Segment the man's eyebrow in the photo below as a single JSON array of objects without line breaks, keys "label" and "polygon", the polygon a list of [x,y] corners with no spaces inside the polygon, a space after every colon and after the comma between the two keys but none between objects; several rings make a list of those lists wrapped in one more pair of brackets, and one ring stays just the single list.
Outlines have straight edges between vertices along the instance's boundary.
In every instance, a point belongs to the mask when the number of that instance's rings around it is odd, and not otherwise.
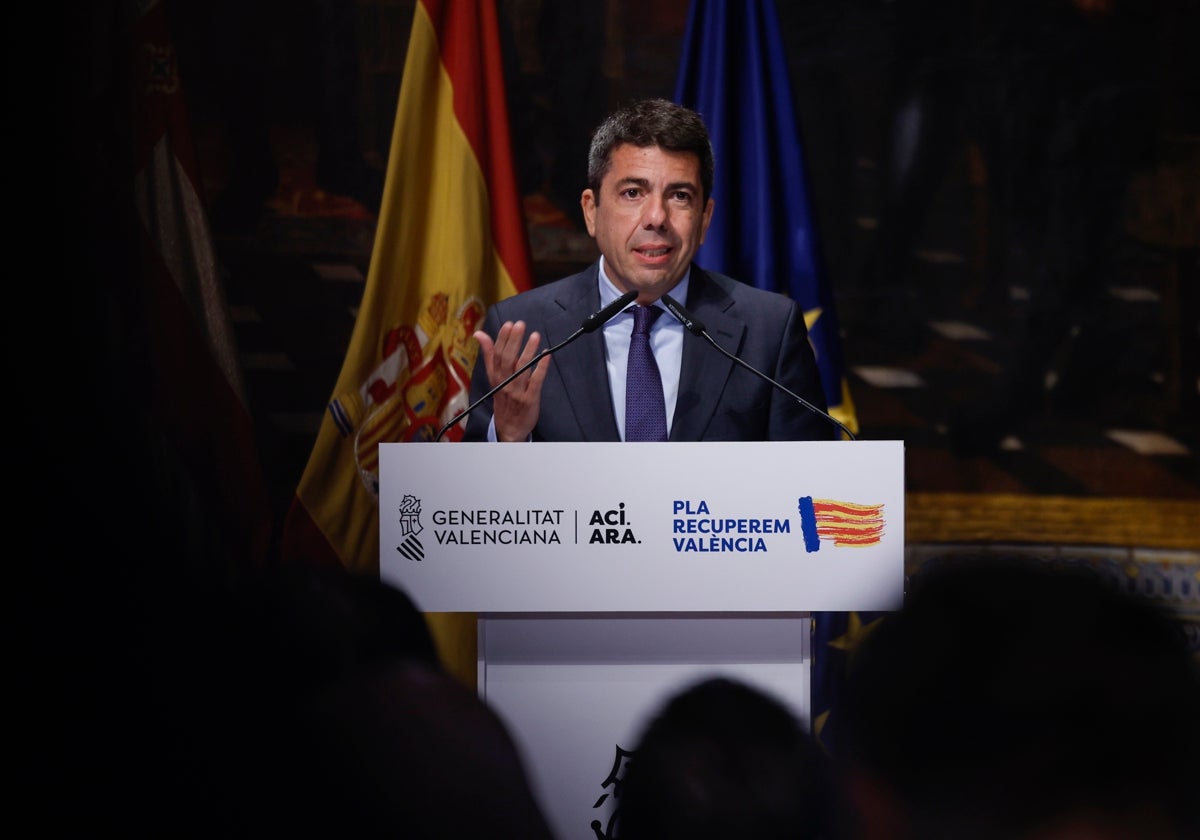
[{"label": "man's eyebrow", "polygon": [[667,192],[682,190],[693,192],[697,192],[697,186],[693,183],[689,181],[681,181],[668,184],[666,188]]},{"label": "man's eyebrow", "polygon": [[619,179],[614,186],[618,189],[622,189],[629,186],[637,186],[647,190],[649,186],[649,181],[644,178],[638,178],[630,176]]}]

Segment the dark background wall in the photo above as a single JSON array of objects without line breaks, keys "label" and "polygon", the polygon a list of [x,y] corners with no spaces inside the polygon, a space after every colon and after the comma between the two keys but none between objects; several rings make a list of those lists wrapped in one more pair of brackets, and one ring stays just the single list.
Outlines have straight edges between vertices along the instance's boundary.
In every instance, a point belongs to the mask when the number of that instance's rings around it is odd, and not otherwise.
[{"label": "dark background wall", "polygon": [[[1051,128],[1031,98],[1057,84],[1075,85],[1074,97],[1124,84],[1143,88],[1137,119],[1145,129],[1146,154],[1136,161],[1144,172],[1165,160],[1192,159],[1198,130],[1197,63],[1189,44],[1198,30],[1195,0],[1031,0],[1017,3],[935,0],[793,0],[777,4],[812,183],[810,187],[832,273],[839,283],[850,283],[863,268],[856,261],[862,216],[877,217],[894,148],[893,111],[906,101],[923,109],[929,156],[939,161],[917,173],[931,193],[951,177],[1004,178],[1024,162],[983,156]],[[413,9],[412,0],[308,0],[296,3],[177,0],[171,6],[192,110],[198,124],[228,131],[242,116],[228,100],[261,85],[257,114],[277,124],[313,124],[322,100],[313,94],[333,76],[342,92],[338,118],[373,164],[384,166]],[[527,194],[542,193],[575,220],[589,132],[611,106],[631,96],[672,94],[688,7],[686,0],[569,3],[552,0],[503,0],[499,5],[511,56],[510,104],[520,181]],[[222,186],[219,160],[208,169],[216,191]],[[1119,124],[1097,129],[1107,133],[1122,130]]]}]

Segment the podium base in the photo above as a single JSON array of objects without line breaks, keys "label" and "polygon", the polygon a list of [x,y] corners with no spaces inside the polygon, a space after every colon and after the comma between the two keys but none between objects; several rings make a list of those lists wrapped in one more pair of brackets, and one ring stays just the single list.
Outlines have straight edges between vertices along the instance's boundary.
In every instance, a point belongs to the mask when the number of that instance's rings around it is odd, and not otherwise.
[{"label": "podium base", "polygon": [[480,695],[504,720],[517,743],[536,796],[557,837],[567,840],[590,840],[611,836],[611,823],[620,800],[616,796],[626,761],[649,718],[670,696],[694,682],[713,676],[727,676],[759,687],[788,705],[801,720],[810,723],[811,622],[809,613],[524,614],[481,614],[478,621],[478,683]]}]

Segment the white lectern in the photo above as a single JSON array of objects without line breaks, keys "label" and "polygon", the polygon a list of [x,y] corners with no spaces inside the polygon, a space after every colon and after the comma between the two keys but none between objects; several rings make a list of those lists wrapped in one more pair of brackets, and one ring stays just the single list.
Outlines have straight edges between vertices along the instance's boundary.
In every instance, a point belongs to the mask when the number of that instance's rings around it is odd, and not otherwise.
[{"label": "white lectern", "polygon": [[787,703],[801,719],[809,720],[810,611],[895,610],[903,598],[904,516],[903,444],[899,441],[859,442],[478,444],[438,446],[402,443],[380,445],[381,577],[406,591],[422,611],[479,613],[479,691],[506,722],[521,751],[537,797],[559,839],[569,840],[610,837],[624,764],[650,714],[675,692],[704,676],[726,675],[757,685]]}]

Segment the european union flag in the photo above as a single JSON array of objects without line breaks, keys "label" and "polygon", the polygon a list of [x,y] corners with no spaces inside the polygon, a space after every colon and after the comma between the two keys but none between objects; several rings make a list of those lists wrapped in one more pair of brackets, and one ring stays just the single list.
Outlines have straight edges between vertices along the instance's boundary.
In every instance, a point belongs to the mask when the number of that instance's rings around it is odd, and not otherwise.
[{"label": "european union flag", "polygon": [[784,49],[773,0],[693,0],[690,6],[674,100],[700,113],[709,129],[717,162],[713,192],[717,207],[705,241],[697,253],[698,264],[761,288],[787,294],[803,306],[830,413],[857,434],[858,426],[846,381],[835,303],[823,265],[818,234],[809,201],[806,171]]},{"label": "european union flag", "polygon": [[818,612],[813,614],[811,684],[811,726],[814,737],[830,754],[837,750],[837,724],[832,713],[838,704],[856,648],[886,613],[882,612]]}]

